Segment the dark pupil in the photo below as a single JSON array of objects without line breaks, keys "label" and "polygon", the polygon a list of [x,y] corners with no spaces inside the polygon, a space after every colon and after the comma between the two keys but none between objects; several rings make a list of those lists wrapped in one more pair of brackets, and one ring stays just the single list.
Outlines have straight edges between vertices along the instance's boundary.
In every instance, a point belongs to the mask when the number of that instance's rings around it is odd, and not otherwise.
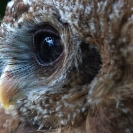
[{"label": "dark pupil", "polygon": [[54,37],[44,37],[44,38],[41,43],[40,48],[40,55],[43,59],[44,57],[45,62],[51,62],[55,59],[53,58],[57,58],[55,57],[59,55],[57,54],[56,56],[56,52],[60,52],[58,51],[57,50],[57,45],[59,45],[55,43],[58,43],[59,40],[56,40],[55,42]]},{"label": "dark pupil", "polygon": [[37,60],[39,63],[40,64],[44,65],[48,65],[48,64],[53,62],[60,57],[61,53],[63,52],[63,48],[60,37],[57,35],[51,34],[53,33],[43,32],[44,31],[37,33],[34,37],[34,41],[37,52],[36,56]]}]

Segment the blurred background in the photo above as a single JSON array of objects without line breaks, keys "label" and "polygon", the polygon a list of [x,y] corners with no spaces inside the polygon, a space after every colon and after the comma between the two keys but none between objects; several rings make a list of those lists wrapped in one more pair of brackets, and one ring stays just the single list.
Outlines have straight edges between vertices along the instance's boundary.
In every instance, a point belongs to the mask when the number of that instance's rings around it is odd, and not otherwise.
[{"label": "blurred background", "polygon": [[3,17],[5,12],[6,6],[8,2],[9,1],[11,0],[0,0],[0,21]]}]

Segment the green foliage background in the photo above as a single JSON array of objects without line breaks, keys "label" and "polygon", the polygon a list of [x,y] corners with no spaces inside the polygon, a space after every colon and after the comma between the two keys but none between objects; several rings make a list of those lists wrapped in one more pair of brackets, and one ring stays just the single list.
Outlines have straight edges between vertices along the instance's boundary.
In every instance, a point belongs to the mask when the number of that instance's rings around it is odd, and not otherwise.
[{"label": "green foliage background", "polygon": [[2,19],[4,15],[6,7],[8,1],[11,1],[9,0],[0,0],[0,19]]}]

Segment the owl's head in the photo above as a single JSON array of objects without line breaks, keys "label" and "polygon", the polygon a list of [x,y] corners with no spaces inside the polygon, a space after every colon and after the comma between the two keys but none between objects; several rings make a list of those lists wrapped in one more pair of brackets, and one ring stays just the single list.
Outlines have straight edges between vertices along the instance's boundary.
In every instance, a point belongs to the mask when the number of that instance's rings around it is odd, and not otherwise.
[{"label": "owl's head", "polygon": [[4,18],[1,24],[0,31],[0,53],[1,65],[0,94],[0,100],[3,106],[12,113],[16,114],[20,117],[21,121],[27,121],[34,125],[35,123],[41,128],[56,128],[61,125],[65,126],[78,127],[83,126],[85,131],[98,131],[103,133],[106,129],[112,131],[113,124],[109,126],[109,122],[114,121],[115,125],[119,116],[123,115],[125,109],[130,110],[125,101],[132,101],[133,74],[132,65],[133,53],[132,49],[133,45],[132,37],[133,39],[133,16],[132,18],[133,11],[132,9],[133,3],[129,0],[125,2],[121,0],[111,1],[106,0],[100,1],[87,0],[85,1],[80,0],[76,1],[56,0],[13,0],[8,3]]}]

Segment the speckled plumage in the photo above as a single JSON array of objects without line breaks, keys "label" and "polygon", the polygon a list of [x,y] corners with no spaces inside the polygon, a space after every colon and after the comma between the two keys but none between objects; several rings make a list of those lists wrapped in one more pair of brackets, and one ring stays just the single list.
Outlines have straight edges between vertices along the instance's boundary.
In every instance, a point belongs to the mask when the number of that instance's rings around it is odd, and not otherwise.
[{"label": "speckled plumage", "polygon": [[[26,133],[31,131],[40,132],[36,130],[41,130],[42,132],[85,133],[133,133],[133,127],[133,52],[133,0],[69,0],[14,0],[8,3],[4,18],[1,24],[0,33],[0,53],[2,77],[1,78],[1,88],[4,86],[8,87],[7,92],[5,92],[5,96],[11,96],[8,115],[3,112],[3,108],[0,114],[0,133],[19,133]],[[64,49],[60,59],[49,66],[41,66],[36,60],[35,55],[34,36],[39,30],[46,29],[52,30],[51,26],[53,27],[59,32],[62,44]],[[10,126],[9,121],[15,125]]]}]

